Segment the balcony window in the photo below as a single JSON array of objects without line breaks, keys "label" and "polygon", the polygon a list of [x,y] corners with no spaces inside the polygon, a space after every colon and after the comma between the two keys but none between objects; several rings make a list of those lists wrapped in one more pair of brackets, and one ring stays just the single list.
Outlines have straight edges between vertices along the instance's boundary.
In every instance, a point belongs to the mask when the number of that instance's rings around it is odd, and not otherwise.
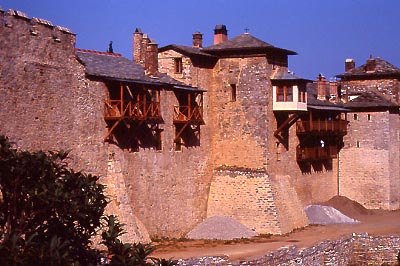
[{"label": "balcony window", "polygon": [[291,86],[278,86],[277,89],[277,97],[276,97],[278,102],[293,102],[293,87]]}]

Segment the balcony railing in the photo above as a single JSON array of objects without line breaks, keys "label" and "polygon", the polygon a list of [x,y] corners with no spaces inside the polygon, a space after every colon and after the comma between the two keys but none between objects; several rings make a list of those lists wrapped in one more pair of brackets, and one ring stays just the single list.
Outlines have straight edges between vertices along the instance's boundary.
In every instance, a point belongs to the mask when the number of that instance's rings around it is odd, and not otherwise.
[{"label": "balcony railing", "polygon": [[173,115],[173,119],[174,123],[180,123],[193,122],[199,124],[200,124],[204,123],[203,116],[203,110],[201,106],[174,106],[173,109],[174,110]]},{"label": "balcony railing", "polygon": [[142,103],[129,101],[111,100],[105,100],[104,115],[105,119],[112,119],[127,118],[139,120],[157,120],[161,119],[160,104],[159,102]]},{"label": "balcony railing", "polygon": [[338,153],[338,149],[337,146],[332,145],[334,146],[329,146],[323,147],[319,146],[311,147],[302,147],[298,146],[296,150],[296,153],[297,161],[316,161],[337,158]]},{"label": "balcony railing", "polygon": [[311,122],[309,121],[297,121],[296,124],[297,134],[305,134],[310,133],[323,134],[327,134],[346,135],[347,133],[347,121],[345,120],[316,120]]}]

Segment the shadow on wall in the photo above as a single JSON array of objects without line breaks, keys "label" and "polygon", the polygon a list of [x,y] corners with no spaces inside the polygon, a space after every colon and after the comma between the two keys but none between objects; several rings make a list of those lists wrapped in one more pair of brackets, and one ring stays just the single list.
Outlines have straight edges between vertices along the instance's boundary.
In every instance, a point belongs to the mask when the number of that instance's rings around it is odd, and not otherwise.
[{"label": "shadow on wall", "polygon": [[333,160],[331,159],[325,159],[327,160],[315,161],[308,161],[304,162],[300,161],[297,162],[302,174],[310,174],[314,172],[317,173],[333,171]]}]

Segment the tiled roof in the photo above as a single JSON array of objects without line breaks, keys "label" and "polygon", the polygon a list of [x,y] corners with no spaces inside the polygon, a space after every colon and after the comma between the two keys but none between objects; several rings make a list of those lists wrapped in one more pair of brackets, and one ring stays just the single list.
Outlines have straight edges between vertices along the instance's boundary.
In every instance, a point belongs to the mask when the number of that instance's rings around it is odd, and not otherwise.
[{"label": "tiled roof", "polygon": [[268,51],[273,50],[280,51],[288,55],[293,55],[297,54],[296,52],[276,47],[253,36],[248,33],[245,33],[238,36],[228,40],[222,43],[203,48],[204,52],[212,53],[212,54],[225,51],[256,50]]},{"label": "tiled roof", "polygon": [[343,105],[349,108],[362,108],[381,107],[398,107],[398,105],[394,103],[389,99],[387,98],[382,94],[378,92],[370,91],[366,92],[362,92],[360,95],[355,95],[346,103]]},{"label": "tiled roof", "polygon": [[87,75],[108,79],[119,80],[142,83],[149,83],[157,85],[161,85],[165,84],[183,86],[189,87],[167,75],[168,74],[161,73],[155,78],[151,78],[145,75],[145,71],[142,66],[128,59],[123,57],[119,54],[86,50],[80,49],[76,49],[76,55],[78,59],[85,67],[85,71]]},{"label": "tiled roof", "polygon": [[333,109],[331,110],[341,110],[344,106],[341,102],[335,103],[333,103],[327,100],[318,100],[317,97],[317,83],[313,82],[315,83],[308,83],[307,86],[307,105],[312,108],[314,106],[320,106],[327,107],[329,110],[329,107]]},{"label": "tiled roof", "polygon": [[202,48],[200,48],[185,46],[173,44],[159,48],[158,50],[159,52],[163,52],[169,50],[173,50],[185,55],[190,56],[202,56],[207,57],[214,58],[214,56],[209,54],[202,51]]},{"label": "tiled roof", "polygon": [[274,73],[273,74],[271,77],[272,80],[283,80],[304,81],[312,81],[303,78],[296,75],[292,72],[283,70],[279,70]]},{"label": "tiled roof", "polygon": [[350,70],[342,74],[336,76],[343,79],[344,78],[358,77],[367,76],[383,76],[391,75],[400,77],[400,69],[386,61],[378,57],[374,59],[375,61],[375,69],[372,71],[367,71],[367,67],[366,69],[367,64],[362,65],[356,68]]}]

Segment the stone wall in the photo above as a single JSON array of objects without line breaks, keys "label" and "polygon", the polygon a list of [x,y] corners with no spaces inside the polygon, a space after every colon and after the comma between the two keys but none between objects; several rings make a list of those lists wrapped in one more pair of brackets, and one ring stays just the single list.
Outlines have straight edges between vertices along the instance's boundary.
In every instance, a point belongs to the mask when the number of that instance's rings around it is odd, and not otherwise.
[{"label": "stone wall", "polygon": [[398,135],[398,114],[391,114],[387,111],[378,112],[369,112],[348,113],[348,119],[349,123],[348,132],[344,139],[345,145],[340,154],[340,181],[339,186],[340,195],[345,196],[360,203],[369,208],[398,209],[398,190],[394,192],[392,186],[398,188],[399,179],[398,150],[398,138],[392,135]]},{"label": "stone wall", "polygon": [[183,147],[181,152],[174,149],[175,127],[173,123],[173,106],[178,104],[174,92],[162,90],[160,95],[161,103],[161,112],[164,122],[160,127],[162,131],[162,150],[141,149],[137,152],[131,152],[114,148],[115,156],[120,160],[128,194],[135,214],[146,226],[152,237],[182,237],[199,223],[206,218],[207,199],[212,173],[212,162],[209,157],[210,145],[209,122],[205,118],[205,125],[201,126],[200,132],[200,146]]},{"label": "stone wall", "polygon": [[178,259],[178,265],[183,266],[195,266],[210,265],[214,266],[253,265],[276,265],[285,266],[304,265],[309,266],[330,265],[334,266],[357,265],[397,265],[397,255],[400,249],[400,236],[379,236],[375,237],[364,234],[359,235],[347,236],[337,240],[329,240],[318,243],[311,247],[301,249],[296,246],[287,246],[258,258],[248,261],[230,261],[228,256],[222,256],[182,259]]},{"label": "stone wall", "polygon": [[34,150],[71,150],[70,156],[71,160],[70,166],[76,170],[80,170],[100,176],[102,182],[107,185],[106,193],[115,200],[107,208],[107,213],[118,214],[121,222],[127,224],[127,228],[131,229],[125,237],[131,241],[139,241],[148,242],[149,238],[146,230],[134,216],[128,205],[125,188],[121,182],[119,170],[115,171],[116,166],[109,162],[108,144],[104,143],[103,139],[107,132],[106,125],[103,117],[104,99],[107,94],[107,88],[104,83],[87,79],[85,75],[84,67],[75,59],[75,35],[65,28],[54,26],[48,21],[40,19],[29,19],[26,14],[17,11],[9,10],[4,16],[4,24],[0,24],[0,44],[2,48],[0,52],[0,97],[3,102],[0,106],[0,134],[6,135],[16,144],[19,149]]}]

